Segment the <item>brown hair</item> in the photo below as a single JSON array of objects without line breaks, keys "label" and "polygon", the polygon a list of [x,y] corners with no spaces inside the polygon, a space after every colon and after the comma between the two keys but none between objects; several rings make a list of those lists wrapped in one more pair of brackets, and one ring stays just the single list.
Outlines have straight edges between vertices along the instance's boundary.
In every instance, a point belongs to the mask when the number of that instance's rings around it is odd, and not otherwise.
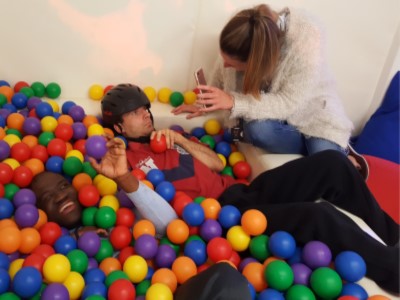
[{"label": "brown hair", "polygon": [[242,62],[247,62],[247,67],[244,74],[243,93],[250,94],[259,99],[260,95],[260,90],[265,81],[269,85],[273,77],[278,64],[283,34],[277,26],[277,13],[272,10],[266,4],[262,4],[250,9],[245,9],[239,12],[226,24],[221,33],[219,42],[221,51],[227,55]]}]

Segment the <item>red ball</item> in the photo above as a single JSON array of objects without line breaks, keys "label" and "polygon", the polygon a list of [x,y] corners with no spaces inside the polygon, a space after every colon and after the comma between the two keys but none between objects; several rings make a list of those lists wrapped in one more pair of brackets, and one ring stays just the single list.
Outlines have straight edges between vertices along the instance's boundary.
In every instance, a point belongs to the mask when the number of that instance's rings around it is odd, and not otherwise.
[{"label": "red ball", "polygon": [[133,176],[135,176],[138,180],[142,180],[146,179],[146,174],[143,170],[139,169],[133,169],[131,172]]},{"label": "red ball", "polygon": [[59,138],[54,138],[48,143],[47,147],[47,151],[50,156],[58,156],[64,158],[67,150],[67,146],[64,140],[63,140]]},{"label": "red ball", "polygon": [[3,198],[5,194],[5,189],[3,184],[1,182],[0,185],[0,198]]},{"label": "red ball", "polygon": [[39,233],[41,237],[41,242],[42,244],[46,244],[52,246],[56,241],[62,234],[62,232],[61,228],[57,223],[53,222],[48,222],[46,223],[40,227],[39,232]]},{"label": "red ball", "polygon": [[118,259],[120,261],[121,265],[123,265],[126,259],[130,256],[135,254],[135,252],[134,247],[130,246],[124,248],[119,252]]},{"label": "red ball", "polygon": [[114,249],[119,250],[129,246],[132,240],[133,235],[132,234],[128,227],[119,225],[113,228],[110,234],[109,239]]},{"label": "red ball", "polygon": [[245,179],[250,176],[251,172],[251,168],[249,164],[245,161],[238,161],[233,167],[233,172],[236,177],[237,178],[241,179]]},{"label": "red ball", "polygon": [[207,245],[207,252],[209,259],[216,263],[217,262],[223,260],[228,260],[231,258],[233,249],[229,241],[224,238],[220,237],[215,237],[210,240]]},{"label": "red ball", "polygon": [[45,259],[46,259],[52,255],[56,253],[53,247],[47,244],[42,243],[33,250],[31,254],[35,254],[34,253],[42,255]]},{"label": "red ball", "polygon": [[95,186],[91,184],[89,185],[82,186],[78,193],[78,199],[81,204],[86,207],[94,206],[98,203],[100,196],[100,194],[96,186]]},{"label": "red ball", "polygon": [[104,96],[108,91],[114,87],[113,85],[109,85],[105,87],[103,93]]},{"label": "red ball", "polygon": [[115,226],[122,225],[120,226],[132,227],[134,223],[135,219],[135,216],[132,210],[128,208],[124,207],[122,207],[118,209],[116,213],[116,222]]},{"label": "red ball", "polygon": [[1,162],[0,163],[0,183],[5,184],[7,184],[11,182],[13,177],[13,172],[14,172],[11,166],[5,163]]},{"label": "red ball", "polygon": [[31,157],[31,152],[32,152],[29,146],[26,144],[22,142],[18,142],[13,145],[10,150],[10,156],[15,159],[19,162],[23,162],[27,160]]},{"label": "red ball", "polygon": [[239,254],[234,250],[233,249],[231,257],[229,259],[230,263],[231,262],[238,268],[239,265],[241,261],[241,258]]},{"label": "red ball", "polygon": [[24,87],[29,87],[29,84],[27,82],[23,81],[18,81],[14,86],[14,92],[17,93]]},{"label": "red ball", "polygon": [[46,162],[48,158],[48,154],[47,149],[45,146],[38,144],[39,145],[35,145],[32,149],[31,157],[34,158],[36,158],[40,160],[44,163]]},{"label": "red ball", "polygon": [[167,150],[167,146],[166,139],[164,135],[161,135],[160,140],[156,140],[158,139],[155,137],[150,141],[150,146],[151,150],[155,153],[162,153],[166,151]]},{"label": "red ball", "polygon": [[30,184],[33,178],[33,173],[30,168],[21,165],[16,168],[15,168],[13,176],[13,183],[17,185],[17,186],[21,188],[28,187]]},{"label": "red ball", "polygon": [[183,192],[177,191],[174,197],[171,202],[171,206],[172,206],[179,217],[182,217],[183,210],[186,205],[193,202],[192,198],[187,195],[187,194]]},{"label": "red ball", "polygon": [[116,279],[110,286],[108,290],[108,299],[111,300],[128,300],[135,299],[136,295],[135,287],[134,286],[132,282],[127,279]]},{"label": "red ball", "polygon": [[59,138],[66,142],[70,140],[72,138],[73,134],[73,129],[71,125],[64,123],[62,123],[58,125],[57,126],[54,133],[56,138]]},{"label": "red ball", "polygon": [[22,267],[28,267],[28,266],[36,268],[42,275],[43,265],[46,259],[45,257],[37,253],[32,253],[24,259]]},{"label": "red ball", "polygon": [[75,142],[73,145],[73,149],[80,151],[84,156],[86,154],[85,143],[86,145],[86,140],[84,139],[80,139],[76,141]]}]

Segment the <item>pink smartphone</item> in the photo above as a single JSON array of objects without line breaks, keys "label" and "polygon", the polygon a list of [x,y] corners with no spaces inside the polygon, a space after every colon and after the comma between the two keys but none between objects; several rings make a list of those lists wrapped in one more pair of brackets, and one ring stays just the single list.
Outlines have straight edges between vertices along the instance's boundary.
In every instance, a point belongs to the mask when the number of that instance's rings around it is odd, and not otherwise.
[{"label": "pink smartphone", "polygon": [[[194,75],[197,85],[207,85],[207,84],[204,73],[203,69],[200,66],[194,73]],[[202,90],[198,91],[201,93],[202,93]],[[206,107],[208,107],[207,105]]]}]

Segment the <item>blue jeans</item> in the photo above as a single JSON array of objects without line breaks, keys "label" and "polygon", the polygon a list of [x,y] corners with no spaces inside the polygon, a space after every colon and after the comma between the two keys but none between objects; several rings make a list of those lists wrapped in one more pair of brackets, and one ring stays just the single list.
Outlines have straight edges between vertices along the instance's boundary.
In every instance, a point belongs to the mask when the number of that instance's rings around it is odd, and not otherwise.
[{"label": "blue jeans", "polygon": [[259,120],[247,122],[245,120],[243,124],[244,137],[244,141],[250,143],[267,151],[272,153],[293,154],[300,154],[306,156],[325,150],[336,150],[346,155],[346,150],[335,143],[325,139],[307,136],[298,131],[296,127],[289,125],[286,121],[276,120]]}]

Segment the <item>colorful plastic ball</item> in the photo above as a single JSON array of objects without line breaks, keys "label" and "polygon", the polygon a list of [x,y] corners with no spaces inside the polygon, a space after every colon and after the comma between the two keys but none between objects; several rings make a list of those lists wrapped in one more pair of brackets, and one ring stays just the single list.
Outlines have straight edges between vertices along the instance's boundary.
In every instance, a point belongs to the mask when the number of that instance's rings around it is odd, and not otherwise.
[{"label": "colorful plastic ball", "polygon": [[71,271],[63,283],[66,287],[68,290],[70,297],[71,300],[75,300],[80,299],[80,297],[82,293],[85,286],[85,283],[82,275],[76,272],[72,271]]},{"label": "colorful plastic ball", "polygon": [[123,270],[128,276],[132,283],[138,283],[143,280],[146,276],[148,271],[148,267],[146,262],[144,258],[138,255],[133,255],[129,257],[128,257],[125,262],[123,266]]},{"label": "colorful plastic ball", "polygon": [[77,242],[72,236],[68,235],[62,235],[55,241],[54,246],[53,246],[56,252],[60,254],[66,255],[71,251],[77,248]]},{"label": "colorful plastic ball", "polygon": [[114,226],[116,221],[116,212],[110,207],[104,206],[99,208],[96,212],[94,216],[95,223],[98,227],[106,229],[110,228]]},{"label": "colorful plastic ball", "polygon": [[89,95],[90,99],[95,100],[101,100],[104,94],[104,90],[102,86],[99,84],[94,84],[90,86],[89,91]]},{"label": "colorful plastic ball", "polygon": [[158,246],[158,250],[155,257],[154,256],[154,260],[156,264],[159,268],[170,268],[176,257],[177,256],[175,251],[170,245],[164,244],[162,244]]},{"label": "colorful plastic ball", "polygon": [[96,135],[104,135],[104,130],[103,126],[97,123],[93,124],[91,124],[88,128],[87,134],[89,138],[90,137]]},{"label": "colorful plastic ball", "polygon": [[208,248],[204,241],[198,240],[191,240],[185,244],[184,251],[184,255],[192,259],[197,266],[199,266],[205,263],[206,263],[208,254],[207,252]]},{"label": "colorful plastic ball", "polygon": [[306,300],[316,300],[316,298],[314,294],[311,289],[304,285],[296,284],[295,284],[288,289],[286,293],[286,299],[289,300],[303,299]]},{"label": "colorful plastic ball", "polygon": [[3,142],[4,141],[11,147],[15,144],[21,141],[21,140],[17,135],[13,134],[8,134],[3,138]]},{"label": "colorful plastic ball", "polygon": [[40,122],[41,122],[41,126],[43,131],[48,132],[46,131],[53,132],[54,132],[58,124],[57,120],[52,116],[46,116],[42,118]]},{"label": "colorful plastic ball", "polygon": [[161,283],[156,283],[151,285],[148,289],[146,293],[146,299],[149,300],[172,300],[173,298],[173,294],[169,287],[165,284]]},{"label": "colorful plastic ball", "polygon": [[99,207],[107,206],[112,208],[116,213],[120,206],[120,205],[116,196],[112,195],[104,195],[101,199],[100,198]]},{"label": "colorful plastic ball", "polygon": [[6,270],[7,269],[1,268],[0,269],[0,295],[8,291],[10,286],[11,281],[10,276]]},{"label": "colorful plastic ball", "polygon": [[302,263],[296,263],[291,265],[292,270],[294,275],[294,284],[307,285],[305,286],[309,285],[309,281],[312,271],[309,267]]},{"label": "colorful plastic ball", "polygon": [[167,201],[169,202],[174,198],[175,194],[175,188],[171,182],[167,181],[161,181],[156,187],[155,191],[160,195]]},{"label": "colorful plastic ball", "polygon": [[69,113],[69,109],[77,104],[73,101],[68,100],[70,101],[65,101],[63,104],[61,109],[63,114],[67,114]]},{"label": "colorful plastic ball", "polygon": [[232,151],[231,147],[229,143],[224,141],[220,141],[222,142],[218,142],[215,147],[215,152],[221,154],[227,159],[232,152]]},{"label": "colorful plastic ball", "polygon": [[269,237],[266,235],[259,235],[252,238],[249,245],[250,254],[259,261],[262,262],[266,260],[271,254],[268,247]]},{"label": "colorful plastic ball", "polygon": [[53,282],[62,283],[67,277],[71,270],[71,266],[69,261],[67,257],[61,254],[54,254],[47,258],[43,266],[43,275],[46,280],[51,283]]},{"label": "colorful plastic ball", "polygon": [[170,101],[170,103],[173,107],[177,107],[181,105],[184,101],[184,97],[182,93],[177,91],[175,91],[171,93],[169,101]]},{"label": "colorful plastic ball", "polygon": [[135,244],[134,248],[136,253],[146,259],[150,259],[154,258],[157,253],[158,248],[158,244],[157,241],[154,236],[147,234],[143,234],[135,240]]},{"label": "colorful plastic ball", "polygon": [[77,244],[78,248],[85,252],[89,257],[95,256],[98,251],[99,251],[101,244],[101,240],[97,233],[93,231],[89,231],[84,233],[79,237]]},{"label": "colorful plastic ball", "polygon": [[[4,104],[8,103],[7,102],[7,100],[6,96],[5,96],[2,94],[0,94],[0,108],[4,106]],[[2,123],[1,127],[5,127],[4,126]]]},{"label": "colorful plastic ball", "polygon": [[232,246],[228,240],[224,238],[220,237],[215,237],[208,242],[207,247],[207,253],[210,260],[216,263],[222,260],[229,260],[232,254],[233,249]]},{"label": "colorful plastic ball", "polygon": [[58,123],[54,131],[56,137],[66,142],[70,140],[73,136],[74,130],[73,132],[73,128],[71,125],[63,123]]},{"label": "colorful plastic ball", "polygon": [[68,113],[72,118],[75,122],[80,122],[84,119],[85,115],[85,111],[84,111],[83,107],[82,107],[78,105],[74,105],[69,109]]},{"label": "colorful plastic ball", "polygon": [[39,230],[39,233],[41,237],[41,242],[42,244],[46,244],[52,246],[62,234],[61,227],[57,223],[53,222],[48,222],[42,226]]},{"label": "colorful plastic ball", "polygon": [[21,254],[30,254],[36,247],[40,245],[40,235],[38,231],[34,228],[30,227],[26,228],[22,228],[20,232],[21,236],[21,242],[20,246],[18,250]]},{"label": "colorful plastic ball", "polygon": [[241,220],[241,224],[244,231],[248,234],[254,236],[264,233],[267,227],[267,220],[265,215],[260,211],[256,209],[249,209],[242,214]]},{"label": "colorful plastic ball", "polygon": [[127,274],[124,271],[120,270],[117,270],[113,271],[109,274],[107,276],[105,280],[105,283],[108,288],[113,282],[114,282],[119,279],[125,279],[129,280],[129,278]]},{"label": "colorful plastic ball", "polygon": [[94,256],[97,261],[100,262],[106,258],[112,256],[114,252],[114,250],[110,241],[106,239],[102,239],[101,242],[99,251],[97,252],[95,256]]},{"label": "colorful plastic ball", "polygon": [[11,149],[10,145],[5,141],[4,140],[0,140],[0,160],[2,161],[7,158],[9,157]]},{"label": "colorful plastic ball", "polygon": [[219,201],[214,198],[205,198],[200,204],[204,211],[205,217],[207,219],[212,219],[216,220],[221,209],[221,205],[220,205]]},{"label": "colorful plastic ball", "polygon": [[54,99],[60,96],[61,92],[61,88],[58,83],[52,82],[50,83],[48,83],[45,89],[45,91],[48,97],[52,99]]},{"label": "colorful plastic ball", "polygon": [[37,135],[41,132],[42,128],[42,125],[39,119],[32,117],[27,117],[24,122],[22,128],[23,132],[30,135]]},{"label": "colorful plastic ball", "polygon": [[59,173],[60,175],[63,171],[64,158],[57,156],[51,156],[46,162],[45,166],[46,170],[55,173]]},{"label": "colorful plastic ball", "polygon": [[162,87],[158,92],[158,98],[159,102],[165,103],[169,103],[170,96],[172,92],[171,89],[170,89],[166,87]]},{"label": "colorful plastic ball", "polygon": [[103,283],[105,280],[106,276],[104,272],[100,269],[98,268],[94,268],[86,271],[84,275],[84,279],[86,283],[90,283],[97,282]]},{"label": "colorful plastic ball", "polygon": [[107,295],[107,288],[105,284],[100,282],[94,282],[90,283],[86,283],[86,284],[82,292],[81,299],[83,299],[87,300],[90,296],[94,296],[101,297],[101,299],[105,299]]},{"label": "colorful plastic ball", "polygon": [[207,135],[203,135],[200,139],[200,141],[206,145],[211,149],[214,149],[215,147],[216,142],[214,138],[210,135],[206,134]]},{"label": "colorful plastic ball", "polygon": [[36,105],[35,109],[37,116],[41,119],[46,116],[52,116],[53,114],[53,110],[52,106],[48,103],[46,102],[41,102]]},{"label": "colorful plastic ball", "polygon": [[165,176],[162,170],[156,169],[151,169],[146,175],[146,179],[150,181],[153,185],[153,186],[157,186],[160,183],[165,180]]},{"label": "colorful plastic ball", "polygon": [[59,138],[55,138],[51,140],[50,141],[47,146],[47,151],[50,156],[58,156],[62,158],[65,157],[66,152],[67,150],[67,146],[64,140],[63,140]]},{"label": "colorful plastic ball", "polygon": [[218,221],[221,225],[223,228],[228,229],[233,226],[238,225],[240,224],[241,216],[242,216],[238,208],[232,205],[224,205],[219,212],[218,217]]},{"label": "colorful plastic ball", "polygon": [[76,140],[85,138],[87,134],[87,129],[85,125],[83,123],[79,122],[76,122],[71,125],[71,126],[73,130],[73,138]]},{"label": "colorful plastic ball", "polygon": [[264,277],[264,267],[261,263],[257,262],[249,262],[243,269],[242,273],[243,275],[249,282],[254,288],[256,292],[260,292],[266,289],[267,285],[265,280]]},{"label": "colorful plastic ball", "polygon": [[175,273],[171,270],[167,268],[161,268],[157,270],[156,270],[153,275],[151,279],[151,283],[153,284],[158,283],[162,283],[168,286],[172,293],[174,293],[177,287],[178,282]]},{"label": "colorful plastic ball", "polygon": [[184,207],[182,214],[182,217],[185,222],[190,226],[198,226],[202,224],[203,223],[205,219],[205,215],[203,207],[199,204],[194,202],[190,203]]},{"label": "colorful plastic ball", "polygon": [[18,111],[18,109],[11,103],[7,103],[3,105],[3,109],[5,109],[11,112],[12,113],[17,113]]},{"label": "colorful plastic ball", "polygon": [[208,119],[204,124],[204,128],[207,134],[211,135],[215,135],[219,133],[221,129],[221,125],[219,121],[215,119]]},{"label": "colorful plastic ball", "polygon": [[175,274],[177,278],[177,280],[179,284],[183,284],[185,282],[189,279],[197,274],[197,269],[196,265],[192,259],[188,257],[184,256],[179,256],[173,263],[171,269]]},{"label": "colorful plastic ball", "polygon": [[17,81],[19,82],[15,83],[14,88],[14,92],[17,93],[24,87],[28,87],[30,85],[25,81]]},{"label": "colorful plastic ball", "polygon": [[31,204],[23,204],[16,209],[14,218],[16,222],[20,228],[31,227],[33,227],[36,223],[38,221],[39,215],[37,207]]},{"label": "colorful plastic ball", "polygon": [[251,168],[248,162],[244,161],[238,161],[233,167],[233,172],[236,178],[240,179],[244,179],[248,178],[251,174]]},{"label": "colorful plastic ball", "polygon": [[156,231],[153,223],[146,219],[141,219],[134,224],[132,232],[135,240],[140,236],[143,234],[149,234],[153,236],[155,236]]},{"label": "colorful plastic ball", "polygon": [[164,135],[161,135],[159,139],[156,137],[150,140],[150,146],[151,150],[155,153],[162,153],[166,151],[167,149],[167,144],[166,139]]},{"label": "colorful plastic ball", "polygon": [[326,299],[331,299],[335,298],[340,295],[342,288],[342,280],[337,272],[328,267],[319,267],[313,271],[310,277],[310,286],[317,296]]},{"label": "colorful plastic ball", "polygon": [[42,278],[40,272],[36,268],[32,267],[23,267],[16,273],[13,279],[13,289],[17,295],[23,298],[28,298],[34,296],[40,290],[42,282]]},{"label": "colorful plastic ball", "polygon": [[27,105],[28,110],[32,110],[37,108],[36,107],[39,103],[43,102],[42,99],[37,96],[36,96],[29,98],[27,104]]},{"label": "colorful plastic ball", "polygon": [[6,96],[9,102],[10,100],[11,102],[11,98],[14,93],[14,90],[8,85],[4,85],[0,86],[0,94],[2,94]]},{"label": "colorful plastic ball", "polygon": [[47,285],[42,294],[42,299],[50,300],[54,300],[69,299],[69,293],[67,288],[61,283],[51,283]]},{"label": "colorful plastic ball", "polygon": [[63,167],[63,172],[68,175],[70,176],[74,176],[82,171],[82,163],[80,159],[76,157],[72,156],[70,156],[64,160]]},{"label": "colorful plastic ball", "polygon": [[237,162],[241,161],[245,161],[246,160],[244,155],[240,152],[238,151],[234,151],[229,155],[228,160],[230,166],[234,166]]},{"label": "colorful plastic ball", "polygon": [[216,220],[212,219],[207,219],[201,224],[199,233],[201,237],[207,242],[216,237],[220,237],[222,234],[222,228],[220,224]]},{"label": "colorful plastic ball", "polygon": [[0,245],[0,251],[1,251],[7,254],[10,254],[18,250],[21,244],[21,235],[20,230],[16,227],[15,227],[9,226],[11,227],[7,227],[0,229],[0,239],[2,242]]},{"label": "colorful plastic ball", "polygon": [[200,140],[206,133],[205,129],[202,127],[196,127],[191,130],[191,134],[196,137],[196,138]]},{"label": "colorful plastic ball", "polygon": [[136,291],[134,286],[129,280],[125,279],[118,279],[113,282],[109,287],[107,295],[108,295],[108,299],[113,300],[125,300],[136,299]]},{"label": "colorful plastic ball", "polygon": [[265,269],[264,272],[265,279],[269,287],[273,288],[279,291],[284,291],[288,289],[293,283],[294,279],[294,275],[292,270],[290,266],[284,261],[279,260],[275,260],[268,264]]},{"label": "colorful plastic ball", "polygon": [[42,132],[39,136],[38,140],[39,144],[45,147],[47,147],[50,141],[55,138],[55,136],[53,132],[48,131],[46,132]]},{"label": "colorful plastic ball", "polygon": [[68,260],[70,261],[71,267],[71,271],[74,271],[79,273],[82,274],[87,270],[88,264],[88,255],[83,251],[79,249],[75,249],[70,251],[67,255]]},{"label": "colorful plastic ball", "polygon": [[184,93],[184,103],[190,105],[190,104],[194,104],[197,98],[197,97],[196,93],[190,90]]},{"label": "colorful plastic ball", "polygon": [[152,102],[153,102],[157,95],[157,93],[155,89],[152,87],[148,86],[144,88],[143,91],[146,95],[149,101]]},{"label": "colorful plastic ball", "polygon": [[[109,236],[109,239],[114,249],[119,250],[120,250],[130,245],[130,244],[132,240],[132,234],[128,227],[119,225],[121,226],[115,226],[112,230]],[[136,243],[135,246],[136,248]]]},{"label": "colorful plastic ball", "polygon": [[366,290],[360,285],[356,283],[350,282],[352,283],[347,283],[343,284],[342,290],[340,294],[342,296],[346,295],[349,296],[353,296],[357,298],[358,299],[366,299],[368,298],[368,294]]},{"label": "colorful plastic ball", "polygon": [[331,251],[328,246],[324,243],[319,241],[310,241],[304,245],[302,253],[302,259],[305,264],[312,269],[315,269],[321,267],[326,267],[330,264],[332,259],[332,255]]},{"label": "colorful plastic ball", "polygon": [[97,135],[93,135],[87,139],[85,146],[86,153],[87,155],[96,159],[101,159],[106,154],[107,150],[106,144],[106,140],[103,136]]},{"label": "colorful plastic ball", "polygon": [[18,109],[22,109],[26,107],[27,105],[28,98],[25,94],[21,93],[16,93],[12,96],[11,103]]},{"label": "colorful plastic ball", "polygon": [[295,253],[296,249],[296,242],[293,236],[289,233],[285,231],[275,231],[275,232],[271,234],[268,245],[271,252],[275,257],[286,259],[291,257]]},{"label": "colorful plastic ball", "polygon": [[31,97],[35,96],[34,93],[33,89],[28,86],[21,88],[19,92],[25,95],[27,98],[28,100]]},{"label": "colorful plastic ball", "polygon": [[33,91],[35,96],[38,97],[43,97],[45,94],[45,85],[41,82],[36,81],[38,82],[33,82],[30,87]]},{"label": "colorful plastic ball", "polygon": [[10,113],[7,118],[7,127],[10,129],[15,129],[19,131],[21,131],[23,126],[24,121],[25,123],[25,117],[21,114],[16,112],[14,113]]},{"label": "colorful plastic ball", "polygon": [[14,207],[11,201],[7,199],[1,198],[0,199],[0,220],[12,217],[14,212]]},{"label": "colorful plastic ball", "polygon": [[117,185],[115,181],[109,178],[105,177],[106,178],[102,178],[98,183],[98,184],[95,183],[96,186],[101,196],[110,195],[114,195],[117,191]]},{"label": "colorful plastic ball", "polygon": [[251,240],[250,235],[239,225],[237,225],[230,228],[227,233],[227,239],[231,244],[234,250],[240,252],[246,250],[249,246]]},{"label": "colorful plastic ball", "polygon": [[4,185],[4,198],[11,200],[12,200],[16,192],[20,189],[17,185],[13,183],[9,183],[9,184]]},{"label": "colorful plastic ball", "polygon": [[169,240],[173,243],[178,244],[182,244],[186,241],[189,236],[189,228],[188,226],[183,220],[179,219],[173,219],[167,226],[166,230],[166,234]]},{"label": "colorful plastic ball", "polygon": [[344,251],[339,253],[336,257],[334,261],[335,269],[344,281],[345,280],[348,282],[357,282],[366,275],[366,271],[367,269],[366,264],[363,258],[357,253],[353,251]]}]

